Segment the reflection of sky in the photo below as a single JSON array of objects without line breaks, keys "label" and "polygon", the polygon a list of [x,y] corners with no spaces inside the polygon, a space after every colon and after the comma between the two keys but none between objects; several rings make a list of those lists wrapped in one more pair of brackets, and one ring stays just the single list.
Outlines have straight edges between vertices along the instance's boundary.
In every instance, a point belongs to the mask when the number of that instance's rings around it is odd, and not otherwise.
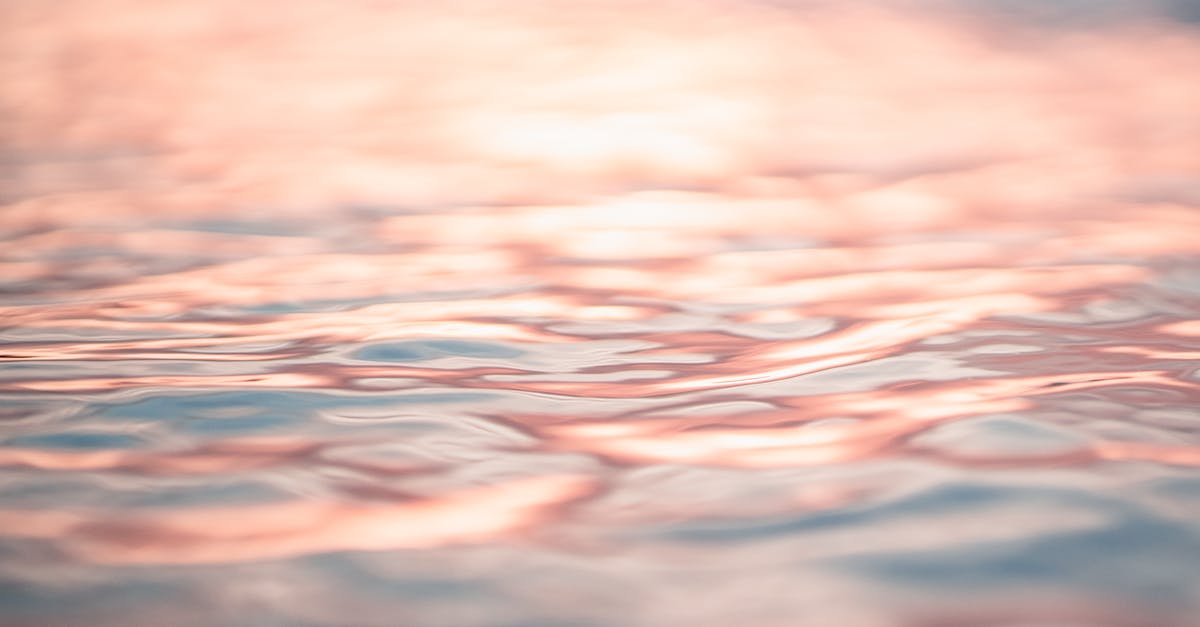
[{"label": "reflection of sky", "polygon": [[[802,189],[824,201],[886,181],[918,180],[884,194],[855,194],[848,210],[905,202],[905,214],[944,210],[945,192],[969,204],[1016,206],[1102,194],[1166,199],[1195,197],[1196,152],[1173,138],[1196,135],[1195,32],[1160,15],[1185,14],[1194,5],[1181,2],[920,2],[835,4],[710,1],[676,4],[577,2],[569,12],[532,2],[467,3],[455,11],[409,3],[266,3],[252,9],[233,1],[161,4],[126,0],[91,0],[60,4],[20,0],[6,4],[10,32],[1,93],[13,120],[2,137],[17,158],[6,187],[11,198],[74,189],[96,214],[136,214],[152,206],[194,216],[221,229],[224,195],[235,192],[241,209],[388,206],[547,201],[634,187],[734,187],[739,193],[781,190],[776,175],[824,175]],[[146,201],[123,206],[113,184],[139,190]],[[42,202],[36,210],[43,221],[61,212]]]},{"label": "reflection of sky", "polygon": [[920,0],[862,3],[731,0],[533,2],[282,1],[8,0],[0,8],[0,105],[6,116],[0,225],[0,552],[0,583],[14,581],[30,594],[0,593],[0,617],[123,626],[132,603],[146,624],[340,624],[468,626],[747,626],[921,627],[1026,624],[1185,627],[1196,609],[1197,427],[1196,233],[1200,231],[1200,42],[1187,1],[1007,2]]}]

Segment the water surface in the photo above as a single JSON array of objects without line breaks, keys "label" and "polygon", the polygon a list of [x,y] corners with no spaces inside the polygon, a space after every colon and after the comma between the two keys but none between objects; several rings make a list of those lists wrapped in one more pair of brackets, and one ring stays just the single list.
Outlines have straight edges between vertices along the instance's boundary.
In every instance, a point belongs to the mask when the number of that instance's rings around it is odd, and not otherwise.
[{"label": "water surface", "polygon": [[1194,627],[1200,624],[1200,82],[1200,35],[1166,2],[1161,13],[1043,14],[964,13],[945,3],[572,3],[569,11],[526,2],[466,3],[453,10],[403,2],[146,3],[129,0],[7,3],[1,102],[15,124],[5,127],[0,260],[0,623],[16,625],[392,625],[440,627],[792,626],[885,627],[1023,626]]}]

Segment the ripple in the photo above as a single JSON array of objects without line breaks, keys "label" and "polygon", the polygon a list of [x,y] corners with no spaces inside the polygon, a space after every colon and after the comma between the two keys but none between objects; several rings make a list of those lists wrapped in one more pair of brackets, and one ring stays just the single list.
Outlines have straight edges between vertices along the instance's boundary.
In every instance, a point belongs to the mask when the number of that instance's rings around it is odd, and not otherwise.
[{"label": "ripple", "polygon": [[186,2],[9,0],[1,21],[0,106],[5,112],[0,252],[0,624],[581,626],[942,627],[973,625],[1191,627],[1200,613],[1200,367],[1196,123],[1200,38],[1167,1],[1035,15],[956,2],[890,4],[574,1],[569,12],[523,0],[463,3],[452,11],[405,2]]}]

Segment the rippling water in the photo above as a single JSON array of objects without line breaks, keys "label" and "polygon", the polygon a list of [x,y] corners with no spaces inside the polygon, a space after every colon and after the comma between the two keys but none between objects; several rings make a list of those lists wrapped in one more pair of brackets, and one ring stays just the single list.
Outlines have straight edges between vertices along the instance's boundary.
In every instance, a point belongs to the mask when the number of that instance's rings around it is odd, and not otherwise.
[{"label": "rippling water", "polygon": [[1119,2],[1085,13],[964,13],[946,3],[829,5],[752,2],[570,2],[569,11],[516,0],[435,8],[407,2],[141,2],[134,0],[7,1],[0,101],[6,114],[0,257],[0,620],[5,625],[396,625],[430,627],[963,627],[1200,626],[1200,39],[1179,4],[1127,15]]}]

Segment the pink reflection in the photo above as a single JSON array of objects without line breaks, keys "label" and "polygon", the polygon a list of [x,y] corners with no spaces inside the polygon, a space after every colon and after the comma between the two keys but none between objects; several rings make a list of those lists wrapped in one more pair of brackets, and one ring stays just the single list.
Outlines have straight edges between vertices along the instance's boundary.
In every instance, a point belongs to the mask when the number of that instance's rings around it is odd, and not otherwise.
[{"label": "pink reflection", "polygon": [[149,475],[160,475],[233,472],[280,465],[305,459],[323,446],[317,442],[282,437],[278,438],[228,439],[191,450],[153,451],[131,450],[103,450],[85,451],[6,447],[0,449],[0,466],[49,470],[105,470],[128,471]]},{"label": "pink reflection", "polygon": [[[629,422],[570,422],[561,424],[532,417],[521,419],[556,448],[594,453],[626,462],[649,463],[669,462],[756,468],[767,468],[824,464],[903,454],[905,440],[938,424],[965,417],[1033,408],[1033,396],[1118,385],[1147,384],[1195,390],[1197,386],[1177,380],[1163,372],[1132,372],[1090,372],[1037,377],[1001,378],[972,382],[914,384],[891,390],[797,397],[781,402],[791,409],[762,415],[723,417],[714,425],[692,417],[643,419]],[[1141,454],[1169,463],[1190,463],[1191,449],[1161,449],[1157,454],[1138,444],[1099,442],[1091,455],[1106,459],[1133,458]]]},{"label": "pink reflection", "polygon": [[330,551],[426,548],[465,542],[497,541],[522,528],[544,522],[551,509],[586,494],[590,483],[575,476],[545,476],[459,491],[427,499],[390,503],[296,501],[253,506],[194,508],[148,513],[101,514],[47,510],[23,511],[0,511],[0,523],[9,535],[58,539],[68,551],[86,559],[107,563],[176,564],[221,563],[284,558]]},{"label": "pink reflection", "polygon": [[[1200,158],[1184,138],[1197,134],[1194,112],[1200,91],[1193,81],[1200,45],[1190,32],[1164,23],[1134,23],[1071,37],[1001,29],[966,16],[860,5],[793,8],[784,5],[716,0],[683,3],[575,2],[570,11],[526,0],[496,4],[471,1],[453,11],[409,3],[267,1],[252,11],[232,0],[162,4],[137,0],[81,0],[56,4],[16,0],[6,8],[5,49],[3,97],[13,118],[2,139],[15,151],[48,157],[20,166],[17,191],[29,199],[9,219],[32,222],[109,221],[164,211],[184,216],[233,211],[226,198],[235,193],[239,207],[286,206],[301,211],[355,202],[545,201],[623,187],[631,180],[754,191],[802,191],[774,174],[815,173],[802,194],[835,205],[855,222],[886,230],[937,225],[963,209],[1031,211],[1070,198],[1095,197],[1198,171]],[[118,182],[127,189],[97,188],[94,181]],[[62,155],[109,155],[82,161]],[[903,183],[877,189],[879,180]]]},{"label": "pink reflection", "polygon": [[[459,407],[484,433],[418,440],[429,457],[324,455],[358,435],[344,423],[321,423],[329,439],[231,439],[177,450],[66,450],[0,446],[0,465],[15,472],[131,480],[320,468],[317,488],[348,475],[373,483],[420,471],[437,487],[475,476],[504,477],[483,488],[430,488],[421,498],[398,498],[384,486],[368,485],[370,497],[127,512],[56,508],[0,511],[0,535],[43,539],[80,560],[110,564],[211,564],[295,557],[330,551],[380,551],[508,541],[526,530],[559,526],[563,509],[603,488],[636,505],[636,477],[671,468],[757,477],[861,461],[909,459],[980,471],[1129,462],[1200,467],[1200,451],[1187,441],[1143,442],[1097,435],[1068,450],[1036,455],[972,454],[926,447],[917,436],[971,417],[1042,411],[1059,393],[1094,400],[1124,388],[1196,402],[1197,321],[1166,320],[1191,306],[1171,287],[1151,303],[1167,266],[1200,253],[1195,177],[1200,173],[1200,36],[1184,25],[1139,21],[1050,34],[942,10],[740,0],[534,2],[283,1],[7,0],[0,24],[0,135],[6,169],[0,212],[0,330],[6,369],[0,392],[85,406],[174,390],[200,395],[210,390],[489,391],[487,402]],[[1051,622],[1140,620],[1052,599],[1030,610],[1001,607],[923,616],[906,606],[849,624],[945,625],[1050,616]],[[908,355],[935,354],[948,343],[946,373],[903,372],[867,391],[790,390],[788,381]],[[521,359],[367,360],[358,349],[387,342],[460,340],[520,347]],[[849,506],[871,494],[814,480],[812,490],[733,515]],[[976,367],[973,341],[1015,330],[1029,333],[1025,351]],[[1086,329],[1058,321],[1108,300],[1136,310]],[[718,494],[704,507],[657,505],[645,519],[687,519],[729,504]],[[229,223],[296,227],[293,234],[205,232]],[[1028,537],[1052,512],[1032,508],[1005,533]],[[11,413],[16,430],[37,431],[58,416],[27,415]],[[875,591],[855,589],[850,607],[875,601]],[[902,541],[931,536],[926,519]],[[823,588],[780,576],[789,590]],[[425,416],[461,426],[460,414]]]}]

